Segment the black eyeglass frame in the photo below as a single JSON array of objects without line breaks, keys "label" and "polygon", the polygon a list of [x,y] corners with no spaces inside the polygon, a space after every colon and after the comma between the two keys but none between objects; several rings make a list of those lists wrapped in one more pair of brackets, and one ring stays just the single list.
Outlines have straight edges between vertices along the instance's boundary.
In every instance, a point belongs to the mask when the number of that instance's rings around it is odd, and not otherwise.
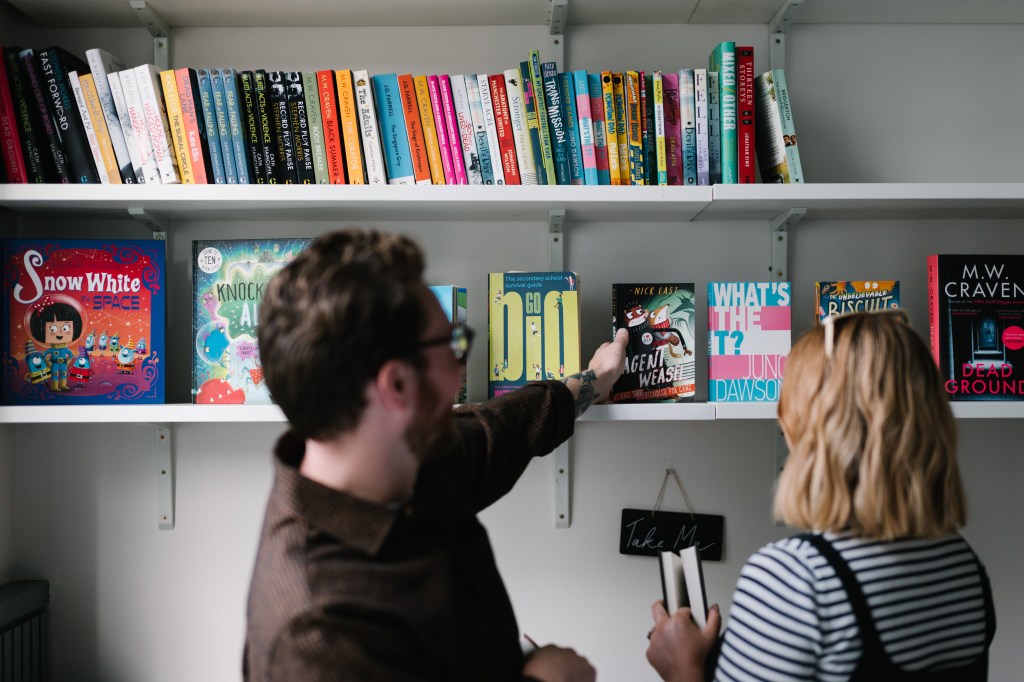
[{"label": "black eyeglass frame", "polygon": [[465,364],[469,354],[475,334],[474,330],[464,324],[452,326],[451,333],[447,336],[424,340],[416,343],[408,349],[409,354],[415,353],[426,348],[441,345],[448,344],[457,362]]}]

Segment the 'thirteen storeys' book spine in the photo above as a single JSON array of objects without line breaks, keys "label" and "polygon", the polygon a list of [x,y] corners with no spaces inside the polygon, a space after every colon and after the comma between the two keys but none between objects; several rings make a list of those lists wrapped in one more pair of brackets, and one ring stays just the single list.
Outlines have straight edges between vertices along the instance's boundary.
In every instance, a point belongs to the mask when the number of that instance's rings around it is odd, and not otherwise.
[{"label": "'thirteen storeys' book spine", "polygon": [[520,183],[524,185],[537,185],[536,168],[527,120],[522,81],[519,69],[507,69],[503,74],[512,136],[515,147],[516,162]]},{"label": "'thirteen storeys' book spine", "polygon": [[449,80],[451,99],[456,125],[456,138],[461,154],[469,185],[483,185],[483,177],[472,118],[465,76],[460,74],[451,76]]},{"label": "'thirteen storeys' book spine", "polygon": [[267,98],[270,115],[271,125],[274,132],[275,148],[278,160],[278,182],[284,184],[296,184],[298,180],[298,169],[296,163],[294,132],[289,107],[284,71],[267,71]]},{"label": "'thirteen storeys' book spine", "polygon": [[709,138],[708,97],[707,69],[694,69],[694,90],[696,137],[696,173],[698,185],[710,185]]},{"label": "'thirteen storeys' book spine", "polygon": [[500,185],[506,184],[496,125],[493,98],[490,87],[488,74],[476,74],[480,100],[480,104],[485,130],[485,137],[489,152],[490,160],[494,177],[494,183]]},{"label": "'thirteen storeys' book spine", "polygon": [[342,146],[340,119],[334,81],[334,72],[330,70],[321,70],[316,73],[323,124],[325,150],[327,161],[329,184],[345,184],[345,167]]},{"label": "'thirteen storeys' book spine", "polygon": [[94,79],[94,83],[104,115],[111,144],[119,169],[119,174],[124,184],[133,184],[137,181],[123,128],[113,99],[108,74],[123,70],[128,67],[119,58],[108,52],[99,48],[93,48],[86,51],[86,59]]},{"label": "'thirteen storeys' book spine", "polygon": [[439,185],[447,184],[442,144],[439,138],[439,133],[432,103],[431,91],[428,76],[421,75],[414,78],[414,88],[429,168],[431,183]]},{"label": "'thirteen storeys' book spine", "polygon": [[597,179],[597,184],[604,185],[610,185],[610,175],[608,151],[606,117],[604,107],[604,100],[602,92],[601,74],[587,74],[591,113],[593,125],[594,149]]},{"label": "'thirteen storeys' book spine", "polygon": [[755,180],[755,106],[754,83],[754,47],[744,46],[737,46],[736,51],[737,136],[737,161],[738,183],[743,184],[753,184]]},{"label": "'thirteen storeys' book spine", "polygon": [[686,186],[697,186],[697,148],[696,125],[695,92],[695,75],[693,69],[683,69],[678,72],[679,82],[680,110],[680,123],[682,142],[683,181]]},{"label": "'thirteen storeys' book spine", "polygon": [[362,145],[353,80],[353,74],[351,70],[337,70],[335,73],[337,89],[338,107],[348,180],[349,184],[366,184],[366,173],[363,161]]},{"label": "'thirteen storeys' book spine", "polygon": [[304,88],[301,71],[287,71],[285,75],[286,94],[288,103],[288,113],[293,133],[293,143],[298,184],[315,184],[316,180],[312,156],[312,143],[310,133]]},{"label": "'thirteen storeys' book spine", "polygon": [[322,111],[320,104],[320,97],[317,74],[313,72],[302,72],[302,78],[309,132],[314,176],[316,184],[330,184],[330,180],[327,159]]},{"label": "'thirteen storeys' book spine", "polygon": [[246,70],[239,73],[240,93],[240,101],[243,118],[245,122],[244,128],[247,156],[253,184],[264,184],[268,182],[266,168],[266,161],[263,149],[263,128],[256,99],[255,80],[255,75],[253,71]]},{"label": "'thirteen storeys' book spine", "polygon": [[378,74],[370,78],[381,135],[388,184],[415,184],[415,177],[412,164],[408,135],[398,83],[397,74]]},{"label": "'thirteen storeys' book spine", "polygon": [[546,62],[541,65],[541,72],[544,107],[553,159],[556,183],[560,185],[573,185],[569,155],[569,142],[563,110],[563,95],[555,62]]},{"label": "'thirteen storeys' book spine", "polygon": [[431,184],[431,176],[423,126],[422,125],[414,80],[411,74],[404,74],[397,77],[409,144],[411,161],[416,184]]},{"label": "'thirteen storeys' book spine", "polygon": [[594,129],[588,75],[585,70],[577,70],[572,73],[575,92],[576,110],[578,115],[580,146],[584,176],[584,184],[591,185],[599,184],[597,173],[596,153],[594,139]]},{"label": "'thirteen storeys' book spine", "polygon": [[514,135],[512,128],[511,118],[504,75],[499,73],[488,76],[488,82],[494,115],[495,134],[497,138],[502,171],[507,185],[520,185],[521,181],[516,155]]},{"label": "'thirteen storeys' book spine", "polygon": [[666,73],[662,75],[663,87],[665,130],[665,143],[667,184],[679,186],[684,184],[683,173],[683,160],[682,135],[680,121],[680,103],[679,80],[677,73]]},{"label": "'thirteen storeys' book spine", "polygon": [[789,92],[783,69],[776,69],[772,71],[774,77],[778,108],[782,127],[784,143],[788,139],[788,143],[785,144],[785,151],[789,168],[791,183],[803,183],[804,179],[799,154],[795,129],[793,119]]},{"label": "'thirteen storeys' book spine", "polygon": [[546,164],[544,159],[539,126],[540,118],[537,106],[537,92],[534,88],[531,74],[532,68],[529,61],[521,61],[520,66],[520,79],[526,116],[526,121],[537,184],[541,185],[554,184],[556,179],[553,175],[548,179]]},{"label": "'thirteen storeys' book spine", "polygon": [[161,89],[159,70],[155,65],[145,64],[134,68],[143,115],[153,146],[153,153],[162,184],[180,184],[180,176],[171,147],[168,122],[163,98],[160,93]]},{"label": "'thirteen storeys' book spine", "polygon": [[720,140],[722,176],[721,182],[725,184],[735,184],[739,183],[737,147],[738,143],[737,132],[737,49],[734,41],[723,41],[715,47],[709,57],[709,70],[719,73],[718,96],[720,115],[721,136]]},{"label": "'thirteen storeys' book spine", "polygon": [[438,87],[441,100],[441,109],[445,127],[455,179],[454,184],[464,185],[469,184],[468,174],[462,150],[461,133],[454,103],[451,85],[451,79],[448,75],[442,74],[438,76]]},{"label": "'thirteen storeys' book spine", "polygon": [[262,134],[261,143],[264,159],[264,172],[267,184],[276,184],[280,182],[282,171],[280,167],[283,162],[279,155],[277,137],[272,120],[272,106],[269,99],[267,72],[261,69],[253,70],[254,92],[259,121],[259,128]]},{"label": "'thirteen storeys' book spine", "polygon": [[233,68],[221,68],[219,80],[222,88],[227,118],[227,122],[231,143],[231,153],[233,157],[238,184],[254,184],[252,158],[247,149],[247,118],[242,110],[237,73]]},{"label": "'thirteen storeys' book spine", "polygon": [[[220,159],[223,167],[226,184],[238,184],[238,175],[235,162],[232,134],[229,125],[229,119],[222,70],[218,68],[208,69],[213,102],[214,126],[216,130],[216,135],[220,148]],[[211,134],[209,142],[213,143],[213,138]]]},{"label": "'thirteen storeys' book spine", "polygon": [[47,103],[48,99],[44,89],[40,67],[31,48],[18,52],[18,59],[26,79],[27,92],[30,96],[30,106],[36,114],[34,120],[39,123],[41,133],[39,137],[40,141],[41,153],[48,163],[53,163],[54,182],[68,183],[72,180],[66,154],[60,141],[55,122],[51,114]]},{"label": "'thirteen storeys' book spine", "polygon": [[205,131],[205,145],[203,145],[204,158],[208,171],[207,177],[209,182],[216,184],[228,184],[228,177],[220,135],[215,99],[215,88],[212,74],[210,69],[191,70],[195,75],[198,92],[197,118],[201,118]]},{"label": "'thirteen storeys' book spine", "polygon": [[8,183],[27,183],[29,180],[21,138],[22,134],[19,128],[15,102],[12,96],[12,89],[10,85],[6,65],[0,65],[0,143],[3,147],[3,166]]},{"label": "'thirteen storeys' book spine", "polygon": [[442,103],[439,75],[428,75],[427,84],[438,142],[439,152],[444,176],[446,184],[458,184],[455,172],[451,143],[449,137],[447,119]]},{"label": "'thirteen storeys' book spine", "polygon": [[144,179],[144,184],[161,184],[162,182],[154,153],[154,149],[138,87],[138,81],[134,68],[112,74],[110,79],[113,91],[113,78],[116,76],[120,82],[125,101],[125,105],[132,130],[132,137],[135,143],[135,148],[139,156],[139,166],[136,170],[137,178]]},{"label": "'thirteen storeys' book spine", "polygon": [[387,178],[380,138],[375,105],[370,85],[370,80],[366,70],[354,70],[352,74],[357,112],[362,143],[362,147],[366,168],[367,182],[371,185],[387,185]]},{"label": "'thirteen storeys' book spine", "polygon": [[86,64],[60,47],[52,47],[38,53],[37,59],[40,66],[41,82],[47,96],[47,103],[59,137],[66,154],[73,183],[99,183],[100,179],[96,169],[74,95],[71,90],[69,75],[70,71],[88,72],[88,68]]},{"label": "'thirteen storeys' book spine", "polygon": [[470,117],[473,128],[474,140],[480,167],[483,184],[488,185],[498,184],[492,161],[491,149],[488,137],[482,103],[479,81],[477,74],[468,74],[464,76]]}]

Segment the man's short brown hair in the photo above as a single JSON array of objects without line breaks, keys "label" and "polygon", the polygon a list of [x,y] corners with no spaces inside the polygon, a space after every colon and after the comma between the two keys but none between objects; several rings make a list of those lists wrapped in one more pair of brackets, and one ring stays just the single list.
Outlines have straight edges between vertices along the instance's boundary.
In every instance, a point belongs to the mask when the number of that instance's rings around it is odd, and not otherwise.
[{"label": "man's short brown hair", "polygon": [[417,341],[425,326],[426,316],[417,294],[424,270],[423,253],[409,237],[361,229],[349,229],[320,237],[271,280],[260,308],[259,348],[268,388],[298,436],[326,441],[356,426],[365,406],[364,390],[386,360],[403,355],[403,348]]}]

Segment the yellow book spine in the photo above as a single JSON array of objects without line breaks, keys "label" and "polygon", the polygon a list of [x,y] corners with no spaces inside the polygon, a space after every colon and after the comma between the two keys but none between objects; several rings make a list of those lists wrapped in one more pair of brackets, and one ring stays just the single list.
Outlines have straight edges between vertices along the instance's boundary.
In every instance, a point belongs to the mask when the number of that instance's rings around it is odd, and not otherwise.
[{"label": "yellow book spine", "polygon": [[414,86],[428,159],[432,183],[436,185],[446,185],[444,175],[439,142],[430,97],[427,76],[423,75],[414,77]]},{"label": "yellow book spine", "polygon": [[80,75],[80,85],[100,152],[103,163],[107,173],[110,184],[122,184],[119,167],[113,149],[104,114],[95,85],[93,74]]},{"label": "yellow book spine", "polygon": [[627,133],[624,86],[622,73],[612,73],[613,93],[613,108],[615,120],[618,155],[620,184],[629,185],[630,180]]},{"label": "yellow book spine", "polygon": [[184,126],[183,115],[177,90],[176,75],[174,69],[160,71],[160,76],[171,137],[173,150],[181,175],[181,184],[195,184],[195,180]]},{"label": "yellow book spine", "polygon": [[656,184],[663,186],[668,185],[666,140],[665,131],[664,98],[663,78],[660,71],[655,71],[653,78],[654,99],[655,145],[657,164],[657,173]]},{"label": "yellow book spine", "polygon": [[366,184],[361,147],[360,133],[355,104],[352,76],[351,70],[336,70],[335,74],[337,87],[338,105],[349,184]]},{"label": "yellow book spine", "polygon": [[613,79],[613,73],[605,70],[601,74],[602,96],[605,113],[605,126],[606,148],[611,185],[622,185],[619,169],[619,158],[618,135],[615,113]]},{"label": "yellow book spine", "polygon": [[636,185],[645,185],[645,179],[643,162],[642,127],[639,92],[639,74],[635,71],[626,71],[624,75],[624,88],[626,119],[627,147],[629,162],[629,184]]}]

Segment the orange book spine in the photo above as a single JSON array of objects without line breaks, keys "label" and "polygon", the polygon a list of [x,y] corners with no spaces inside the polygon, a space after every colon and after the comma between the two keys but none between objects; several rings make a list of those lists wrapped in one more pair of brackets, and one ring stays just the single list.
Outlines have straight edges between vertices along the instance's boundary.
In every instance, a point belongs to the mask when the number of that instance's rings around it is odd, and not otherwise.
[{"label": "orange book spine", "polygon": [[109,179],[110,184],[122,184],[119,167],[114,152],[105,117],[92,74],[80,75],[80,85],[90,118],[93,122],[93,129],[101,155],[102,160]]},{"label": "orange book spine", "polygon": [[189,153],[181,105],[177,90],[176,77],[174,70],[160,71],[160,76],[171,137],[173,151],[181,176],[181,184],[195,184],[195,180]]},{"label": "orange book spine", "polygon": [[317,81],[324,135],[325,147],[329,180],[330,184],[346,184],[340,125],[339,121],[337,99],[335,94],[334,73],[330,70],[319,70],[317,74]]},{"label": "orange book spine", "polygon": [[209,180],[207,176],[197,117],[203,114],[195,109],[198,103],[193,95],[192,82],[188,68],[178,68],[174,72],[181,108],[187,146],[195,184],[207,184]]},{"label": "orange book spine", "polygon": [[431,176],[421,120],[415,89],[414,80],[411,74],[397,76],[399,91],[402,102],[410,148],[411,157],[416,184],[431,184]]},{"label": "orange book spine", "polygon": [[426,75],[414,77],[414,87],[419,113],[431,179],[433,184],[446,185],[440,146],[430,97],[428,79]]},{"label": "orange book spine", "polygon": [[335,76],[337,85],[338,109],[341,125],[343,146],[348,176],[348,184],[366,184],[361,147],[360,133],[356,111],[351,70],[335,70]]}]

